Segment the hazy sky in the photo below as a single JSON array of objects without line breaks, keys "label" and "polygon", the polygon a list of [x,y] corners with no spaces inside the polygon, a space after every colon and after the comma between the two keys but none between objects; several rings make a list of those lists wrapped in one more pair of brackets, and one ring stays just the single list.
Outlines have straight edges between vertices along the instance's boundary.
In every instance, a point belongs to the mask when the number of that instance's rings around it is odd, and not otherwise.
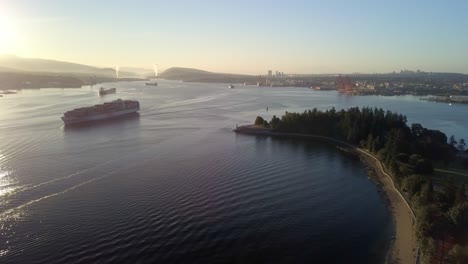
[{"label": "hazy sky", "polygon": [[179,66],[199,68],[219,72],[264,73],[269,69],[293,73],[354,72],[387,72],[404,68],[437,71],[468,72],[468,0],[431,1],[367,0],[358,1],[344,0],[310,1],[202,0],[166,0],[162,1],[124,0],[120,1],[90,0],[0,0],[0,53],[13,53],[21,56],[47,58],[101,66],[134,66],[150,68],[154,62],[162,68]]}]

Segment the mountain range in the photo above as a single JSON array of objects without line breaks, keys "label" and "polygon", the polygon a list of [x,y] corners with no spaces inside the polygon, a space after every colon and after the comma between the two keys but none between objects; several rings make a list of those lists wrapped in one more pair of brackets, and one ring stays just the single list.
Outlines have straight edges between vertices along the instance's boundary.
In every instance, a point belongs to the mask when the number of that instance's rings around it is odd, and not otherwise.
[{"label": "mountain range", "polygon": [[260,77],[252,75],[237,74],[223,73],[217,73],[201,70],[190,68],[173,67],[166,70],[159,75],[160,78],[171,80],[179,80],[187,82],[203,82],[236,83],[245,83],[243,82],[256,83]]},{"label": "mountain range", "polygon": [[[34,58],[26,58],[13,55],[0,55],[0,73],[22,73],[48,75],[75,76],[88,76],[109,77],[116,78],[116,72],[114,68],[104,68],[76,63],[55,60]],[[233,82],[235,83],[249,81],[255,82],[258,77],[250,75],[222,73],[217,73],[189,68],[174,67],[166,70],[157,76],[165,79],[178,80],[193,82]],[[150,69],[131,67],[119,67],[119,78],[151,77],[154,76],[154,71]]]},{"label": "mountain range", "polygon": [[127,67],[120,67],[119,72],[119,78],[117,78],[115,69],[111,68],[102,68],[81,64],[54,60],[31,58],[26,58],[10,55],[0,55],[0,90],[19,89],[54,88],[54,87],[65,88],[78,88],[84,85],[93,85],[98,83],[109,82],[140,80],[146,76],[152,75],[153,70]]},{"label": "mountain range", "polygon": [[[67,73],[91,75],[110,77],[116,77],[116,71],[112,68],[102,68],[81,64],[47,59],[29,58],[25,58],[12,55],[0,55],[0,72],[23,72],[46,73]],[[119,67],[119,77],[136,77],[143,76],[152,72],[150,69],[146,69],[127,67]]]}]

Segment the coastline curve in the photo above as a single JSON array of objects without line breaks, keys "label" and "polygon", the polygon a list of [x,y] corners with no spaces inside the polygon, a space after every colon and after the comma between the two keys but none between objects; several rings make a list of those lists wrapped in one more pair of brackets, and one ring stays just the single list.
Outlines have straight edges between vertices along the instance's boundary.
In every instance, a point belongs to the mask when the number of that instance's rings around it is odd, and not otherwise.
[{"label": "coastline curve", "polygon": [[249,125],[246,126],[237,126],[233,131],[237,133],[253,135],[301,139],[316,139],[331,142],[338,145],[345,146],[357,152],[363,158],[365,163],[371,167],[376,173],[380,184],[385,194],[389,201],[389,208],[392,213],[395,223],[396,228],[395,232],[395,236],[387,258],[386,263],[418,263],[420,258],[416,243],[416,238],[413,226],[416,220],[415,212],[407,200],[401,192],[396,186],[391,176],[385,170],[384,166],[379,159],[368,151],[346,142],[330,137],[316,135],[292,133],[273,132],[272,129]]}]

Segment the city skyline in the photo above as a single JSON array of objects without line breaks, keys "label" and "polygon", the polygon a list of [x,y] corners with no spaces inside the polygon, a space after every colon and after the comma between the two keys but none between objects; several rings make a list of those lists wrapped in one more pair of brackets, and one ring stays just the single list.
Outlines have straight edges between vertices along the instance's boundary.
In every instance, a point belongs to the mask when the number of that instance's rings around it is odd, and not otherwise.
[{"label": "city skyline", "polygon": [[269,68],[287,73],[351,73],[355,72],[382,73],[407,69],[440,72],[453,72],[468,73],[468,54],[465,49],[468,43],[468,36],[461,34],[468,24],[468,19],[464,15],[468,3],[457,1],[427,4],[421,0],[408,3],[402,1],[386,2],[368,1],[353,3],[342,1],[318,2],[295,1],[286,3],[278,1],[237,1],[233,3],[214,1],[195,2],[187,1],[172,3],[161,1],[108,1],[104,2],[82,1],[78,2],[49,0],[41,1],[15,1],[1,0],[0,5],[0,54],[13,54],[18,56],[59,60],[103,67],[120,66],[142,67],[151,69],[153,64],[158,64],[162,70],[174,66],[196,68],[210,71],[255,74],[265,74]]}]

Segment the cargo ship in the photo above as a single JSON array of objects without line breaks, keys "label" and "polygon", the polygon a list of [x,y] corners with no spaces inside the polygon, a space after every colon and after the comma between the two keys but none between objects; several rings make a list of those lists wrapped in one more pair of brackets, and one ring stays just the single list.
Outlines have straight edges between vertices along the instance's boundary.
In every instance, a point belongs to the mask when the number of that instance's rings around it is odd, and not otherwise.
[{"label": "cargo ship", "polygon": [[107,94],[116,93],[116,88],[114,88],[104,89],[102,86],[99,91],[99,95],[102,96]]},{"label": "cargo ship", "polygon": [[158,86],[158,83],[156,82],[147,82],[146,85],[149,86]]},{"label": "cargo ship", "polygon": [[132,100],[124,100],[118,99],[111,102],[105,102],[107,103],[92,106],[74,109],[70,111],[65,112],[61,118],[66,125],[68,125],[86,122],[108,119],[130,114],[135,113],[140,110],[140,106],[138,101]]}]

